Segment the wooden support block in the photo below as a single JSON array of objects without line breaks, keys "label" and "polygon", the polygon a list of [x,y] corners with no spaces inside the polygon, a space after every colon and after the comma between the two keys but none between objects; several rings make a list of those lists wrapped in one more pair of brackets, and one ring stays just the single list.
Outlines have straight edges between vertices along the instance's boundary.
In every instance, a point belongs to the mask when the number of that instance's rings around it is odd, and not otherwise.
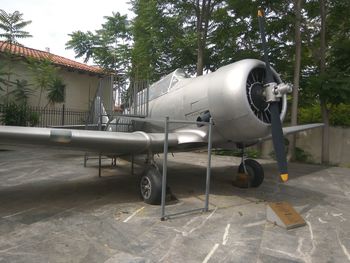
[{"label": "wooden support block", "polygon": [[267,220],[279,226],[283,227],[287,229],[290,229],[306,225],[305,221],[300,215],[289,203],[285,202],[272,202],[267,204]]},{"label": "wooden support block", "polygon": [[239,173],[233,182],[233,185],[240,188],[249,188],[250,184],[250,179],[249,175],[248,175],[244,173]]}]

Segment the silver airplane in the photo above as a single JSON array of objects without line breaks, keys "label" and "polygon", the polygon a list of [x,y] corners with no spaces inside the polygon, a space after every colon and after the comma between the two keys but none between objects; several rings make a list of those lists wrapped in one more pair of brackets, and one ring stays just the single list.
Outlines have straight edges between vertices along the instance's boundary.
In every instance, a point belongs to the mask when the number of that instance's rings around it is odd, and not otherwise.
[{"label": "silver airplane", "polygon": [[[0,126],[0,143],[20,145],[24,144],[49,146],[93,152],[109,156],[146,155],[145,162],[146,170],[140,180],[140,191],[145,202],[153,204],[159,203],[161,194],[161,176],[152,155],[163,152],[164,137],[164,122],[158,122],[168,117],[172,120],[183,120],[203,122],[209,122],[211,118],[213,123],[212,134],[212,147],[217,148],[242,148],[253,145],[263,140],[275,138],[271,132],[273,118],[271,110],[271,102],[267,101],[267,88],[275,89],[279,92],[271,92],[278,103],[278,121],[284,120],[287,107],[286,93],[290,91],[290,87],[282,82],[278,74],[273,70],[274,85],[266,86],[264,83],[266,78],[265,63],[259,60],[251,59],[246,59],[223,67],[212,73],[194,78],[187,78],[182,70],[177,70],[151,86],[149,90],[149,116],[145,118],[133,118],[137,131],[131,133],[123,132],[118,132],[118,122],[124,121],[122,116],[111,121],[107,127],[107,131],[95,131],[68,129]],[[193,124],[172,124],[169,129],[169,151],[189,150],[202,147],[207,144],[208,134],[208,126]],[[251,159],[243,159],[245,169],[250,175],[251,181],[250,185],[256,187],[264,181],[263,169],[259,163]],[[323,124],[309,124],[283,128],[283,134],[287,134],[321,126]],[[287,172],[283,170],[281,176],[282,181],[287,181]]]},{"label": "silver airplane", "polygon": [[[189,78],[179,69],[149,87],[149,110],[147,118],[133,118],[135,132],[119,132],[117,124],[123,120],[122,116],[111,121],[104,131],[96,131],[69,129],[0,126],[0,143],[20,145],[26,144],[65,148],[97,153],[109,156],[145,155],[145,171],[140,179],[140,191],[145,203],[159,204],[161,197],[161,175],[153,159],[154,154],[163,152],[163,145],[165,140],[164,122],[158,122],[168,117],[172,120],[196,121],[198,124],[174,124],[170,126],[168,135],[169,151],[180,151],[200,148],[208,143],[208,126],[199,123],[212,121],[212,148],[238,148],[243,149],[264,140],[272,139],[282,182],[288,181],[287,164],[283,139],[284,135],[322,126],[324,124],[309,124],[282,128],[281,124],[286,114],[287,106],[287,93],[291,91],[291,86],[282,82],[280,77],[275,70],[271,68],[265,54],[265,62],[254,59],[245,59],[223,67],[212,73],[199,77]],[[256,160],[242,158],[242,163],[239,168],[239,172],[249,173],[250,186],[257,187],[262,183],[264,178],[263,168]],[[265,37],[261,26],[262,39],[264,45]]]}]

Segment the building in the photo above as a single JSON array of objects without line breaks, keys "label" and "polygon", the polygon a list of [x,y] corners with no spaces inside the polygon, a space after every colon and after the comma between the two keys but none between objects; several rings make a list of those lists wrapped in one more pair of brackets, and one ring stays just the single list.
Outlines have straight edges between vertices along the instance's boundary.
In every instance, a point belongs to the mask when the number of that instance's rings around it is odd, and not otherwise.
[{"label": "building", "polygon": [[[27,80],[34,92],[28,101],[29,106],[53,107],[53,105],[48,105],[48,101],[46,97],[47,93],[45,90],[42,94],[42,97],[39,104],[40,89],[35,86],[34,73],[29,67],[28,61],[32,59],[43,60],[50,60],[58,69],[58,76],[62,79],[65,86],[65,100],[64,104],[66,109],[71,109],[79,111],[88,111],[93,100],[100,82],[104,78],[111,78],[101,68],[90,66],[53,54],[47,51],[43,51],[18,45],[0,41],[0,60],[1,64],[6,64],[7,70],[10,74],[10,81],[23,80]],[[1,96],[7,93],[7,91],[2,91]],[[62,107],[62,103],[61,105],[54,105],[56,107]]]}]

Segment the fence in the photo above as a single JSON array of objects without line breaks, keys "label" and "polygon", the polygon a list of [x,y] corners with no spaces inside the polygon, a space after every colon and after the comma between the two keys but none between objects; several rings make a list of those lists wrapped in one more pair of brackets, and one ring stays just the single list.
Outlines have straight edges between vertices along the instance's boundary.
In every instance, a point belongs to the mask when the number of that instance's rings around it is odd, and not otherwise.
[{"label": "fence", "polygon": [[29,113],[37,113],[39,117],[39,121],[37,127],[59,126],[68,125],[84,125],[86,121],[88,115],[88,111],[80,111],[72,109],[66,109],[63,104],[62,108],[49,108],[33,107],[29,107]]},{"label": "fence", "polygon": [[[67,109],[64,105],[59,108],[47,108],[31,106],[27,107],[27,113],[30,115],[36,115],[38,119],[35,125],[37,127],[62,126],[65,125],[85,125],[88,115],[88,111],[81,111],[73,109]],[[0,114],[5,114],[5,106],[0,106]]]}]

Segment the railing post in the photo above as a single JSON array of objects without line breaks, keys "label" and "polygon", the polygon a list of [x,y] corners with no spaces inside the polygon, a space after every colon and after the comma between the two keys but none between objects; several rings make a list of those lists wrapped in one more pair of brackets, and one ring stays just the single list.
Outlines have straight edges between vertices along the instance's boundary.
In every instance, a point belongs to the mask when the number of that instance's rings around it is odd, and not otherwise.
[{"label": "railing post", "polygon": [[162,186],[161,205],[161,220],[165,220],[165,206],[166,190],[166,186],[167,168],[167,164],[168,144],[168,133],[169,117],[166,117],[165,120],[165,127],[164,132],[165,138],[164,143],[163,162],[162,181]]},{"label": "railing post", "polygon": [[205,209],[204,207],[205,212],[207,212],[209,207],[209,193],[210,185],[211,167],[211,157],[212,139],[212,124],[213,126],[212,118],[210,118],[210,120],[208,130],[209,134],[208,135],[208,161],[207,165],[206,182],[205,201]]},{"label": "railing post", "polygon": [[63,104],[62,107],[62,118],[61,121],[62,119],[61,124],[63,127],[65,124],[65,104]]},{"label": "railing post", "polygon": [[[212,140],[213,122],[211,117],[209,122],[202,122],[182,120],[169,120],[169,116],[165,120],[164,137],[165,135],[164,142],[163,170],[162,177],[162,182],[161,205],[161,220],[163,221],[173,216],[180,215],[192,212],[199,211],[204,212],[208,212],[209,208],[210,181],[211,173],[211,160]],[[169,214],[165,213],[166,186],[167,180],[167,162],[168,148],[169,124],[172,123],[179,123],[198,124],[207,125],[208,127],[207,139],[208,147],[208,158],[206,174],[206,181],[205,194],[204,207],[199,208],[186,211]]]}]

